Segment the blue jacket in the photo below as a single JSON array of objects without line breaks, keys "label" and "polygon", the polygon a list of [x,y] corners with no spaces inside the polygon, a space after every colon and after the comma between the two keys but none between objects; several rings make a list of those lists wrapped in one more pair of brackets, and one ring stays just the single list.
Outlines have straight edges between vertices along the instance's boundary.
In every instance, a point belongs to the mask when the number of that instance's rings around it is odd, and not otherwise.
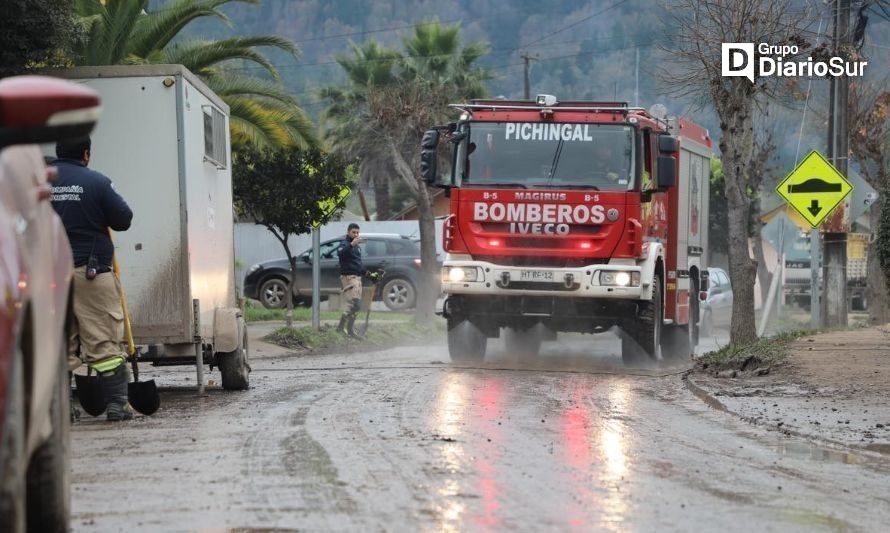
[{"label": "blue jacket", "polygon": [[97,257],[99,267],[111,267],[114,247],[108,233],[108,228],[118,231],[127,230],[130,226],[133,214],[129,206],[116,191],[110,179],[102,174],[87,168],[81,162],[70,159],[57,159],[50,164],[57,167],[59,175],[58,180],[52,184],[52,205],[62,220],[72,249],[75,267],[86,265],[91,254]]},{"label": "blue jacket", "polygon": [[341,242],[337,252],[338,254],[341,275],[357,275],[362,276],[366,274],[367,270],[363,265],[360,246],[352,246],[352,240],[347,234]]}]

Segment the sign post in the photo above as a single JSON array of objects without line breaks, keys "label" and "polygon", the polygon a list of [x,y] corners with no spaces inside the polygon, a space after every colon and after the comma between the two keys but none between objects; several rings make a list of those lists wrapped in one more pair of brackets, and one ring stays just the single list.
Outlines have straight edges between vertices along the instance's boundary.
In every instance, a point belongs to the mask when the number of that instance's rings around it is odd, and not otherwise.
[{"label": "sign post", "polygon": [[[313,224],[311,232],[312,238],[312,300],[311,304],[312,324],[313,330],[318,331],[320,328],[320,265],[319,257],[320,251],[320,221]],[[319,207],[323,210],[326,219],[333,212],[334,212],[350,193],[350,188],[343,186],[335,197],[325,199],[318,202]]]},{"label": "sign post", "polygon": [[[853,185],[826,159],[818,151],[812,151],[797,166],[776,188],[776,192],[814,228],[818,228],[827,217],[840,205],[853,190]],[[814,323],[828,314],[813,310],[820,306],[819,293],[816,288],[818,276],[818,254],[813,252],[819,245],[818,240],[811,239],[811,262],[813,286],[811,292],[811,313]],[[829,302],[843,306],[841,314],[846,315],[846,298],[830,298]],[[841,293],[845,293],[846,276],[844,272],[841,287],[833,287],[833,294],[839,289]]]}]

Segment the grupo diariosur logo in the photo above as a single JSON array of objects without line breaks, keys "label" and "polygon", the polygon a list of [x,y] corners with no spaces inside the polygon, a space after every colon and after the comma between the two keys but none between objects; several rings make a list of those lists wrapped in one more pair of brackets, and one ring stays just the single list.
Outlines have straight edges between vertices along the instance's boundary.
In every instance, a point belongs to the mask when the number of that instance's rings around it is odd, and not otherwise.
[{"label": "grupo diariosur logo", "polygon": [[777,45],[746,43],[722,43],[722,77],[747,77],[753,84],[756,76],[761,77],[823,77],[827,76],[838,77],[845,74],[851,77],[863,76],[867,61],[852,61],[836,56],[830,58],[826,61],[814,60],[811,56],[801,60],[785,59],[789,56],[794,57],[799,55],[799,48],[795,45]]}]

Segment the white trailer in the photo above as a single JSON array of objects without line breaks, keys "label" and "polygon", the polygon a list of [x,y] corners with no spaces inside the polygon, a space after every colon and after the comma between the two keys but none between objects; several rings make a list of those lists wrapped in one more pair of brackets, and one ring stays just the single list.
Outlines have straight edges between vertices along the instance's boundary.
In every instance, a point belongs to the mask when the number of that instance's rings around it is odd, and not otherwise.
[{"label": "white trailer", "polygon": [[[242,311],[238,308],[234,276],[234,231],[228,106],[190,71],[180,65],[143,65],[135,66],[78,67],[53,73],[86,85],[100,93],[103,109],[103,120],[93,133],[90,167],[110,177],[135,214],[130,230],[113,235],[128,302],[135,341],[140,348],[139,360],[161,365],[195,364],[197,357],[220,368],[222,385],[227,389],[246,389],[249,384],[247,333]],[[203,364],[198,364],[199,387],[203,387]]]}]

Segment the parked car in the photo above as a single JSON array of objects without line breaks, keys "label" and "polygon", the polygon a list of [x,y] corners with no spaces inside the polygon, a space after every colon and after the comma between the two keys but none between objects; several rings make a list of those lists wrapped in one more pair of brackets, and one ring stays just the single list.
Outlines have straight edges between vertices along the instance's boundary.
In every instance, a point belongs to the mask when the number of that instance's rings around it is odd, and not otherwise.
[{"label": "parked car", "polygon": [[34,144],[88,135],[99,114],[99,99],[95,91],[76,84],[51,78],[28,76],[0,80],[0,285],[4,301],[0,307],[0,531],[67,531],[70,513],[69,414],[70,389],[67,364],[66,326],[73,269],[71,251],[64,228],[49,202],[51,191],[49,184],[54,173],[48,170],[38,147]]},{"label": "parked car", "polygon": [[[366,242],[361,245],[364,265],[370,270],[385,269],[380,297],[389,310],[403,310],[413,308],[416,302],[417,288],[420,271],[420,248],[418,242],[397,234],[363,234]],[[247,272],[243,286],[244,296],[258,300],[265,308],[283,308],[286,304],[285,296],[290,278],[290,269],[286,258],[254,264]],[[323,299],[341,292],[337,251],[341,238],[325,241],[320,244],[320,291]],[[306,304],[312,301],[312,250],[308,249],[297,256],[297,273],[293,292],[295,304]]]},{"label": "parked car", "polygon": [[733,293],[729,278],[726,272],[721,268],[709,267],[709,286],[706,300],[701,304],[700,336],[710,335],[715,327],[720,328],[728,328],[731,321],[733,301]]}]

